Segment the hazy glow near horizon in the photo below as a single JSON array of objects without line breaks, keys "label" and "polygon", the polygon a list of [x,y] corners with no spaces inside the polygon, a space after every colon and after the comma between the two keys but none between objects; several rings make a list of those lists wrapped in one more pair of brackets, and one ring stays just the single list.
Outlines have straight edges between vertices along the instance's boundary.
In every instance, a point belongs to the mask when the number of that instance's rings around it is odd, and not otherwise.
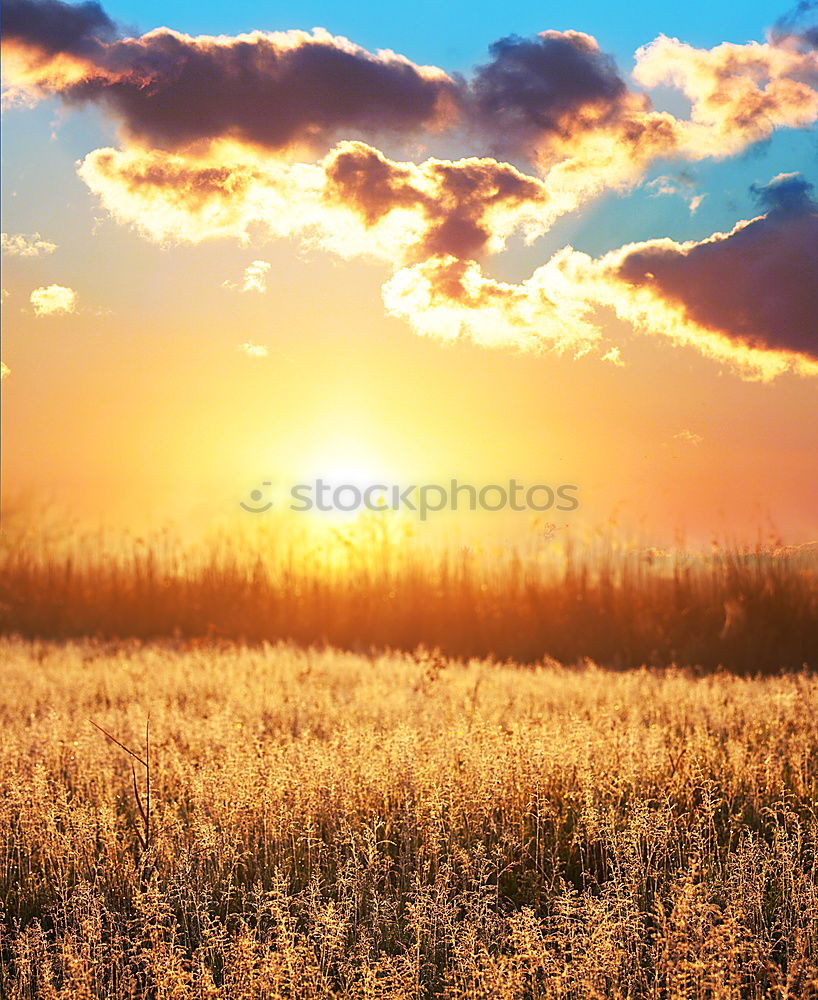
[{"label": "hazy glow near horizon", "polygon": [[[650,538],[780,535],[794,542],[818,537],[818,420],[818,217],[814,147],[818,102],[818,52],[808,23],[721,4],[683,10],[634,7],[627,25],[608,6],[587,2],[572,11],[576,24],[541,24],[538,5],[522,4],[498,27],[499,11],[479,3],[463,27],[454,8],[436,15],[452,38],[451,57],[403,16],[349,4],[312,4],[295,25],[296,8],[281,7],[278,25],[260,5],[175,7],[59,8],[33,0],[4,3],[3,256],[3,500],[7,510],[66,512],[85,524],[142,530],[171,520],[192,537],[216,524],[253,520],[239,504],[268,482],[280,508],[292,485],[318,479],[354,485],[460,482],[578,484],[580,508],[553,521],[578,528],[616,516]],[[397,519],[426,538],[529,538],[535,514],[507,510]],[[310,516],[325,525],[354,523],[357,510]]]}]

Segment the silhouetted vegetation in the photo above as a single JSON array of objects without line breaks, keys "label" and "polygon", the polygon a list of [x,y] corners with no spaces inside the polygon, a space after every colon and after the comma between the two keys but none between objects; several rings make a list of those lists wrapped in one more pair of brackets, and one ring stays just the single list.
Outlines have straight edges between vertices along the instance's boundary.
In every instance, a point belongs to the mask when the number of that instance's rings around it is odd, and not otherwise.
[{"label": "silhouetted vegetation", "polygon": [[613,668],[677,664],[713,669],[721,666],[744,673],[797,669],[818,664],[818,554],[814,548],[715,549],[706,555],[623,547],[607,536],[584,543],[488,553],[473,550],[427,551],[371,533],[350,531],[336,538],[335,547],[306,552],[280,542],[258,551],[227,542],[196,553],[160,542],[137,542],[110,555],[88,543],[58,550],[30,540],[5,541],[0,558],[0,630],[6,634],[64,639],[74,637],[199,638],[228,639],[249,643],[284,640],[356,650],[432,648],[454,657],[490,656],[530,664],[548,655],[566,663],[586,657]]}]

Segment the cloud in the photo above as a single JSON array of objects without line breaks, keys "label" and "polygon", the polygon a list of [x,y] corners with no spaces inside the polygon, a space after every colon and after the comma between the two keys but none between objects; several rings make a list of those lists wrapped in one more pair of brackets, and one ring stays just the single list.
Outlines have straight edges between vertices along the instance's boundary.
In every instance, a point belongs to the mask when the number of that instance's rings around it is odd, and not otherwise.
[{"label": "cloud", "polygon": [[11,86],[34,95],[56,93],[69,103],[98,102],[118,118],[130,138],[172,151],[203,142],[226,138],[275,150],[318,146],[332,141],[340,130],[374,135],[403,134],[441,128],[452,115],[457,96],[455,82],[438,68],[419,66],[392,51],[370,52],[324,30],[250,33],[236,36],[189,36],[163,27],[137,38],[116,38],[114,26],[96,4],[73,6],[54,0],[10,0],[4,7],[3,50]]},{"label": "cloud", "polygon": [[268,356],[268,350],[267,346],[253,343],[248,341],[248,342],[242,344],[239,349],[249,357],[256,358],[263,358]]},{"label": "cloud", "polygon": [[523,228],[530,237],[545,231],[545,221],[550,215],[550,196],[542,182],[521,172],[511,165],[488,158],[468,158],[457,161],[430,159],[419,165],[391,161],[377,151],[361,143],[345,144],[325,161],[328,198],[355,211],[368,228],[391,215],[401,214],[409,222],[418,256],[424,257],[447,254],[470,258],[502,249],[508,236],[517,228]]},{"label": "cloud", "polygon": [[587,320],[588,304],[575,296],[573,289],[567,287],[560,269],[559,253],[525,281],[517,284],[501,282],[487,276],[475,261],[465,262],[451,256],[433,258],[398,272],[383,286],[383,300],[388,313],[408,321],[418,334],[447,342],[467,339],[483,347],[510,348],[533,353],[556,352],[579,357],[593,349],[602,339],[601,330]]},{"label": "cloud", "polygon": [[39,317],[68,314],[75,311],[77,295],[73,289],[56,284],[40,287],[32,291],[30,298],[30,302],[34,309],[35,314]]},{"label": "cloud", "polygon": [[502,251],[509,236],[518,229],[530,240],[545,232],[562,207],[551,199],[544,183],[494,159],[472,158],[456,161],[429,159],[420,164],[391,160],[372,147],[360,142],[343,142],[316,164],[288,164],[262,159],[221,162],[217,152],[199,160],[156,151],[100,149],[88,155],[80,166],[80,176],[116,218],[137,228],[154,240],[194,242],[226,236],[246,242],[253,233],[274,237],[296,237],[345,257],[369,257],[398,265],[438,254],[472,257]]},{"label": "cloud", "polygon": [[436,67],[418,66],[390,51],[371,53],[323,30],[192,37],[162,27],[138,38],[112,38],[108,23],[98,37],[91,17],[82,32],[72,29],[63,48],[54,47],[58,28],[48,24],[48,12],[63,21],[66,5],[50,0],[11,0],[17,14],[3,35],[4,71],[12,96],[38,97],[57,93],[68,105],[95,101],[119,120],[126,143],[144,148],[197,155],[214,146],[259,150],[278,157],[320,155],[338,140],[398,138],[407,146],[443,130],[476,143],[480,154],[502,152],[548,171],[553,202],[565,212],[607,187],[625,187],[639,179],[647,163],[676,149],[679,125],[671,114],[654,112],[647,96],[630,91],[594,38],[579,32],[545,32],[531,40],[507,38],[492,45],[491,59],[469,78],[453,77]]},{"label": "cloud", "polygon": [[602,361],[606,361],[617,367],[624,367],[625,363],[621,357],[621,348],[614,346],[606,353],[600,356]]},{"label": "cloud", "polygon": [[[778,43],[791,41],[818,48],[818,2],[814,0],[801,0],[797,5],[777,21],[771,33],[771,38]],[[816,23],[805,24],[809,19]]]},{"label": "cloud", "polygon": [[817,117],[816,54],[782,35],[765,42],[697,49],[663,35],[637,53],[635,80],[646,88],[666,84],[680,87],[693,103],[690,122],[654,110],[647,95],[631,90],[594,38],[579,31],[546,31],[530,39],[507,37],[491,45],[489,61],[464,78],[435,67],[417,65],[390,50],[371,52],[325,30],[251,33],[233,36],[189,36],[163,27],[136,38],[125,38],[97,4],[69,5],[56,0],[8,0],[4,7],[4,70],[11,92],[36,97],[56,93],[68,103],[98,102],[121,123],[125,137],[146,147],[178,152],[227,141],[276,153],[322,153],[339,139],[417,138],[452,129],[479,143],[479,153],[522,157],[548,171],[560,161],[568,161],[553,186],[585,192],[632,183],[654,157],[679,154],[694,158],[731,154],[784,125],[802,127]]},{"label": "cloud", "polygon": [[105,43],[114,40],[118,34],[117,27],[97,2],[69,4],[54,0],[4,0],[2,7],[3,80],[8,84],[3,95],[4,104],[20,100],[31,100],[46,93],[56,92],[83,77],[83,65],[92,62]]},{"label": "cloud", "polygon": [[515,36],[504,38],[490,45],[491,61],[477,69],[469,87],[471,114],[476,123],[508,148],[540,145],[545,135],[564,136],[574,131],[584,117],[596,123],[617,117],[628,98],[628,90],[611,57],[601,52],[595,39],[580,32],[545,31],[532,40]]},{"label": "cloud", "polygon": [[[70,104],[96,101],[120,121],[127,152],[155,156],[150,173],[183,174],[180,165],[159,154],[179,153],[196,174],[194,186],[176,190],[189,208],[195,197],[216,215],[216,235],[229,227],[227,201],[214,190],[229,173],[237,214],[247,221],[277,200],[297,196],[295,235],[327,215],[315,202],[318,191],[333,205],[346,198],[372,236],[375,220],[390,220],[380,231],[392,230],[402,210],[402,230],[414,229],[410,243],[425,242],[427,255],[451,255],[474,259],[519,225],[533,239],[555,220],[606,190],[625,190],[639,181],[655,158],[684,157],[693,160],[734,154],[781,126],[803,127],[818,118],[818,55],[786,39],[699,49],[662,36],[638,52],[634,77],[642,86],[677,85],[692,102],[689,121],[654,109],[647,94],[632,91],[594,38],[579,31],[546,31],[528,40],[513,36],[493,43],[488,61],[468,76],[451,76],[439,68],[417,65],[390,51],[371,52],[323,30],[192,37],[163,27],[138,38],[123,38],[98,5],[71,6],[55,0],[10,0],[3,37],[4,71],[12,89],[35,96],[56,93]],[[478,147],[470,180],[461,160],[457,168],[391,161],[362,138],[395,137],[417,149],[426,136],[443,130]],[[158,201],[154,198],[151,227],[165,230],[168,238],[189,238],[191,227],[183,223],[165,182],[163,225],[157,226]],[[98,151],[95,162],[85,160],[83,177],[112,195],[114,179],[102,176],[113,163],[111,151]],[[499,160],[501,155],[529,164],[536,179]],[[496,183],[499,190],[484,214],[478,205]],[[275,170],[280,162],[299,168],[287,176]],[[317,170],[301,162],[323,154]],[[332,243],[318,221],[318,241]],[[283,232],[289,227],[264,221],[264,227]],[[690,196],[691,213],[698,208],[702,196]],[[334,162],[325,159],[335,143]],[[127,187],[136,196],[136,178]]]},{"label": "cloud", "polygon": [[694,326],[719,333],[740,347],[761,351],[788,352],[818,362],[818,208],[810,196],[811,186],[800,175],[783,175],[765,186],[754,189],[767,214],[737,225],[730,234],[715,234],[705,241],[677,244],[670,240],[654,240],[618,251],[604,259],[599,267],[615,281],[652,298],[659,313],[669,308]]},{"label": "cloud", "polygon": [[691,179],[682,171],[676,178],[665,175],[660,176],[649,182],[646,186],[651,192],[651,197],[678,196],[686,200],[691,216],[696,213],[706,197],[706,194],[694,194],[692,190],[693,184]]},{"label": "cloud", "polygon": [[241,283],[225,281],[222,287],[243,292],[255,291],[261,294],[267,291],[267,276],[272,266],[269,262],[259,259],[250,263],[245,269]]},{"label": "cloud", "polygon": [[779,174],[766,185],[753,184],[749,190],[767,212],[775,212],[782,216],[814,213],[817,207],[811,195],[814,186],[799,172]]},{"label": "cloud", "polygon": [[[232,238],[242,245],[286,237],[339,255],[380,260],[390,271],[382,292],[388,312],[405,318],[418,333],[449,341],[466,337],[486,346],[586,354],[621,365],[620,347],[602,333],[606,309],[640,329],[686,345],[750,377],[768,378],[787,370],[818,374],[815,338],[815,207],[804,179],[786,174],[755,190],[764,214],[696,243],[653,240],[620,248],[596,260],[567,246],[518,284],[498,281],[485,271],[485,258],[503,251],[514,233],[533,242],[557,220],[607,189],[623,191],[640,182],[655,159],[694,162],[736,154],[781,127],[804,127],[818,119],[818,54],[803,31],[776,29],[767,42],[699,49],[663,35],[637,52],[634,79],[641,87],[676,86],[690,101],[688,118],[655,110],[647,94],[632,89],[593,37],[574,30],[500,39],[470,76],[451,75],[388,51],[370,52],[323,29],[192,37],[163,27],[138,38],[126,38],[96,3],[71,7],[55,0],[9,0],[3,35],[4,69],[12,92],[35,97],[57,93],[68,105],[94,101],[120,122],[122,147],[94,150],[83,159],[78,173],[114,218],[162,244]],[[654,194],[680,194],[695,214],[702,202],[684,170],[673,170],[650,184]],[[476,155],[449,160],[424,154],[427,137],[443,132]],[[234,289],[264,291],[269,265],[254,260]],[[400,141],[401,156],[389,156],[373,145],[381,136]]]},{"label": "cloud", "polygon": [[818,54],[787,43],[724,43],[711,49],[697,49],[674,38],[661,36],[637,52],[634,79],[647,88],[667,85],[679,88],[691,102],[690,120],[681,122],[677,136],[679,152],[692,159],[734,155],[750,144],[768,138],[777,127],[801,128],[811,124],[818,115]]},{"label": "cloud", "polygon": [[39,233],[28,235],[21,234],[13,235],[2,233],[2,252],[11,256],[30,257],[36,257],[51,254],[57,249],[57,245],[42,238]]},{"label": "cloud", "polygon": [[637,329],[648,329],[754,378],[769,378],[788,370],[812,374],[818,354],[811,327],[818,312],[818,243],[814,208],[804,178],[787,174],[754,191],[768,213],[699,243],[678,244],[666,239],[627,246],[596,260],[567,247],[521,284],[507,284],[486,276],[476,257],[501,251],[513,230],[536,235],[548,225],[555,209],[546,184],[494,160],[395,162],[363,143],[343,143],[317,164],[245,164],[240,167],[192,166],[187,159],[156,153],[104,150],[88,154],[80,174],[112,213],[158,240],[173,239],[197,242],[219,234],[245,240],[250,233],[299,238],[344,257],[376,257],[394,268],[382,291],[388,313],[405,318],[418,333],[447,341],[465,337],[483,345],[582,353],[605,346],[602,356],[616,362],[593,314],[600,307],[609,307]]},{"label": "cloud", "polygon": [[137,38],[125,38],[97,4],[71,5],[54,0],[6,0],[3,39],[6,75],[12,88],[34,97],[55,93],[69,103],[98,102],[117,117],[130,139],[171,151],[225,139],[276,151],[330,146],[336,139],[431,133],[455,125],[487,137],[489,147],[536,153],[546,136],[553,141],[622,116],[624,109],[643,110],[649,105],[643,96],[630,93],[610,57],[601,52],[595,39],[583,33],[546,31],[532,39],[504,38],[491,45],[489,62],[477,68],[471,78],[453,77],[437,67],[420,66],[391,51],[370,52],[325,30],[251,33],[234,36],[190,36],[162,27]]},{"label": "cloud", "polygon": [[748,379],[771,379],[787,371],[818,376],[818,210],[810,197],[810,186],[798,175],[783,175],[754,190],[767,211],[763,216],[739,223],[730,233],[716,233],[704,241],[679,244],[667,238],[629,245],[596,259],[567,247],[519,284],[498,283],[484,275],[476,265],[445,258],[402,270],[383,286],[386,310],[409,321],[416,332],[446,341],[466,337],[485,346],[513,346],[523,350],[570,349],[577,355],[606,348],[600,308],[610,308],[638,332],[666,338],[725,365]]},{"label": "cloud", "polygon": [[547,184],[553,200],[567,213],[605,189],[624,190],[638,181],[654,158],[676,156],[685,145],[686,123],[665,112],[655,111],[648,95],[629,89],[610,56],[602,52],[595,38],[578,31],[545,31],[534,39],[506,38],[491,46],[492,61],[478,69],[466,86],[465,108],[468,126],[482,136],[492,151],[532,162]]},{"label": "cloud", "polygon": [[100,41],[112,41],[118,34],[116,25],[105,13],[98,2],[87,2],[76,4],[63,3],[58,0],[5,0],[2,7],[4,33],[17,44],[30,50],[33,55],[45,59],[61,54],[82,55],[94,55]]},{"label": "cloud", "polygon": [[372,53],[323,31],[192,38],[163,28],[138,38],[95,43],[91,56],[45,54],[20,45],[14,35],[4,34],[7,74],[15,90],[33,97],[56,92],[68,103],[97,102],[120,121],[125,142],[142,147],[198,155],[218,145],[243,152],[261,149],[280,158],[307,157],[326,151],[337,139],[401,139],[406,146],[445,130],[476,143],[480,153],[499,151],[535,164],[541,174],[548,170],[553,199],[566,212],[607,187],[625,187],[637,181],[651,159],[677,150],[679,125],[671,115],[653,111],[647,96],[629,91],[593,38],[578,32],[546,32],[532,41],[505,39],[492,48],[493,61],[477,69],[472,80],[451,77],[439,68],[418,66],[391,52]]}]

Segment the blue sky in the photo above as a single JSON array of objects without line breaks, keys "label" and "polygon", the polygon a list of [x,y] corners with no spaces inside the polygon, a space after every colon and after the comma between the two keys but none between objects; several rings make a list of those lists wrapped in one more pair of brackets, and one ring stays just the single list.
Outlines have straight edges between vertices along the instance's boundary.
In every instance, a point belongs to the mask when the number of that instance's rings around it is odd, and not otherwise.
[{"label": "blue sky", "polygon": [[368,48],[391,48],[416,60],[440,65],[443,69],[463,71],[485,58],[489,42],[514,33],[526,36],[548,29],[584,31],[597,37],[603,49],[614,53],[625,71],[635,49],[661,33],[678,37],[698,46],[711,46],[723,41],[763,40],[766,29],[787,11],[760,2],[715,3],[698,0],[694,3],[660,4],[642,1],[618,5],[600,1],[566,4],[519,2],[504,4],[493,2],[458,3],[418,0],[410,4],[359,2],[259,2],[240,0],[226,4],[180,0],[171,6],[156,0],[119,1],[105,6],[114,17],[143,31],[162,25],[193,33],[235,33],[254,29],[279,30],[320,26],[347,37]]}]

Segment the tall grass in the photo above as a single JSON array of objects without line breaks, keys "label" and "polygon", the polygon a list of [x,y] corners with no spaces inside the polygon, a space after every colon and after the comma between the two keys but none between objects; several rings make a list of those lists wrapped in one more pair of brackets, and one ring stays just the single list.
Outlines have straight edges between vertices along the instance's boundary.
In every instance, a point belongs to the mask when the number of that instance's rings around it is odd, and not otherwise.
[{"label": "tall grass", "polygon": [[[0,994],[5,1000],[351,998],[726,1000],[781,1000],[815,996],[818,985],[818,678],[805,672],[751,680],[720,672],[698,679],[676,669],[610,673],[589,665],[571,670],[550,662],[526,669],[484,661],[460,663],[425,654],[372,657],[283,646],[200,645],[0,640],[0,905]],[[129,760],[88,723],[92,718],[127,746],[138,747],[151,714],[152,837],[149,846],[140,845]]]},{"label": "tall grass", "polygon": [[253,547],[231,539],[195,551],[161,538],[108,549],[93,540],[58,546],[30,536],[6,537],[0,549],[0,632],[31,637],[207,637],[251,642],[285,640],[357,650],[433,648],[454,657],[488,656],[531,663],[547,655],[571,663],[585,657],[614,667],[679,664],[757,673],[818,664],[818,553],[815,548],[717,548],[705,555],[677,551],[666,553],[622,544],[610,533],[580,543],[566,539],[493,553],[467,548],[428,551],[367,525],[338,535],[332,546],[312,547],[285,539],[264,540]]}]

